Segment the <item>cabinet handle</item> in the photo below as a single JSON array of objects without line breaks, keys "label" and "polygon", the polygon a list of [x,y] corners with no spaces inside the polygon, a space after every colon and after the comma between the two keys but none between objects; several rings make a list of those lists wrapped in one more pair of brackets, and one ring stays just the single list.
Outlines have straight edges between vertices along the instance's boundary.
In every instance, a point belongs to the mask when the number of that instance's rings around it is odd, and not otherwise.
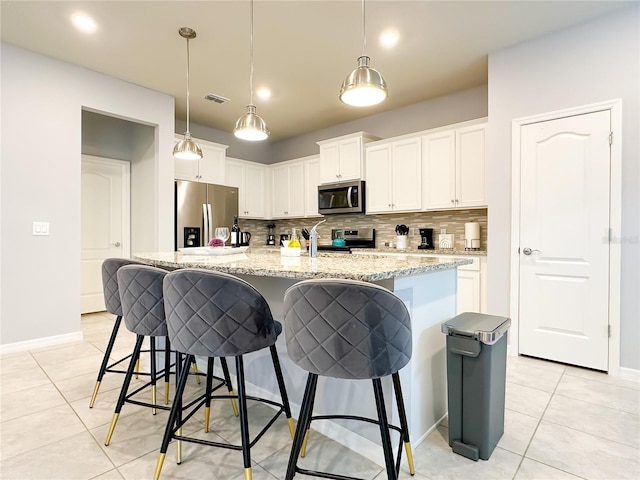
[{"label": "cabinet handle", "polygon": [[459,200],[457,199],[455,201],[457,205],[459,202]]}]

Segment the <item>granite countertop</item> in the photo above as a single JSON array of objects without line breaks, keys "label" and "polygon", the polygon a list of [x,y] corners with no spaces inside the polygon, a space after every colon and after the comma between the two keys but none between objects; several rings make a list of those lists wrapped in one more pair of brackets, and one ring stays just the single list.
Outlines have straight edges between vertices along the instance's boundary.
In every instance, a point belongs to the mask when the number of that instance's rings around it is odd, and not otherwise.
[{"label": "granite countertop", "polygon": [[455,259],[443,257],[439,258],[414,256],[364,255],[353,255],[342,253],[319,253],[318,257],[310,258],[305,252],[299,257],[282,257],[278,248],[250,247],[246,253],[226,255],[194,255],[177,252],[164,252],[134,253],[131,258],[147,264],[163,268],[205,268],[232,274],[238,274],[287,278],[339,278],[366,281],[376,281],[409,276],[450,269],[472,263],[472,259]]},{"label": "granite countertop", "polygon": [[415,248],[399,249],[392,247],[386,247],[376,247],[375,249],[359,248],[353,248],[352,251],[380,254],[409,254],[432,255],[448,255],[463,256],[467,255],[478,256],[487,256],[487,250],[441,249],[419,249]]}]

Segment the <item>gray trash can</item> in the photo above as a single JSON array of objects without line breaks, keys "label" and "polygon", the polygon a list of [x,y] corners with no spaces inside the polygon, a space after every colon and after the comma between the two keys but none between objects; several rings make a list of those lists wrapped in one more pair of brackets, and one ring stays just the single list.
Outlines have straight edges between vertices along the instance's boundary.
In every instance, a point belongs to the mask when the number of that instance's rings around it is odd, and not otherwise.
[{"label": "gray trash can", "polygon": [[459,315],[442,324],[441,331],[446,334],[449,444],[454,452],[476,461],[479,459],[488,460],[504,431],[504,416],[506,369],[507,332],[511,323],[510,318],[467,312]]}]

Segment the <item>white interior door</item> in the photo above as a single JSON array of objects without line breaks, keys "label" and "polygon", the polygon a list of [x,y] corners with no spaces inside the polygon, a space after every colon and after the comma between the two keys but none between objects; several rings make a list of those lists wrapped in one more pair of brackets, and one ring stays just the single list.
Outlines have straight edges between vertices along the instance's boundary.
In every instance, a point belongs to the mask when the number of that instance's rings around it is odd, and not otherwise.
[{"label": "white interior door", "polygon": [[87,156],[83,155],[81,175],[81,313],[87,313],[105,310],[101,272],[101,266],[104,259],[112,257],[129,257],[129,162]]},{"label": "white interior door", "polygon": [[524,354],[601,370],[608,370],[609,249],[610,135],[611,130],[610,111],[602,111],[526,125],[521,130],[521,197],[520,227],[519,352]]}]

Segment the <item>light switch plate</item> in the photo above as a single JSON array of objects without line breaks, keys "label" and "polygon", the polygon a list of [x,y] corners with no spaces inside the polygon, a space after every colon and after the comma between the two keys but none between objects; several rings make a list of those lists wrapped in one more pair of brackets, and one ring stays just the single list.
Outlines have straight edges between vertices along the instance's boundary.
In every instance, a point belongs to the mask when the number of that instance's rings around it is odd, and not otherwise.
[{"label": "light switch plate", "polygon": [[49,222],[35,222],[34,220],[33,225],[33,235],[36,236],[48,236],[49,234]]}]

